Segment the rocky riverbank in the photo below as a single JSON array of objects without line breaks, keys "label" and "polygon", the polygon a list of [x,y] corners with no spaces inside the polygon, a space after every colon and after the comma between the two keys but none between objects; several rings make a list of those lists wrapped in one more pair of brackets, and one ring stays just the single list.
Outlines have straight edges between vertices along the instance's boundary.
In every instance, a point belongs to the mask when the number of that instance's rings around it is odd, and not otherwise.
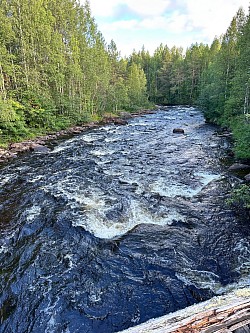
[{"label": "rocky riverbank", "polygon": [[[122,112],[117,116],[106,116],[100,121],[92,122],[70,127],[70,128],[51,133],[41,136],[39,136],[34,139],[27,140],[19,142],[10,143],[6,149],[0,147],[0,164],[8,161],[14,158],[17,158],[19,154],[31,152],[45,153],[50,151],[49,147],[51,142],[58,140],[62,138],[81,134],[82,132],[108,124],[122,125],[126,125],[128,119],[135,117],[153,113],[157,110],[140,110],[140,111],[131,113],[127,112]],[[245,171],[246,175],[245,174],[244,179],[248,184],[250,181],[250,173],[246,172],[250,170],[250,164],[234,163],[229,167],[229,171],[238,172]],[[184,134],[184,129],[173,129],[173,133],[180,133]],[[218,134],[218,136],[230,136],[227,132],[226,133]],[[161,107],[161,109],[167,109],[167,107]]]},{"label": "rocky riverbank", "polygon": [[30,152],[36,152],[45,153],[51,150],[48,146],[51,141],[57,140],[61,138],[70,136],[77,135],[90,129],[101,126],[106,124],[125,125],[127,124],[127,119],[134,117],[139,116],[146,114],[154,113],[156,111],[150,110],[139,110],[141,111],[131,113],[127,112],[122,112],[116,117],[110,117],[106,116],[100,121],[92,122],[70,127],[70,128],[51,133],[41,136],[36,137],[35,139],[31,139],[19,142],[10,143],[7,148],[0,148],[0,163],[8,162],[10,159],[17,158],[19,154]]}]

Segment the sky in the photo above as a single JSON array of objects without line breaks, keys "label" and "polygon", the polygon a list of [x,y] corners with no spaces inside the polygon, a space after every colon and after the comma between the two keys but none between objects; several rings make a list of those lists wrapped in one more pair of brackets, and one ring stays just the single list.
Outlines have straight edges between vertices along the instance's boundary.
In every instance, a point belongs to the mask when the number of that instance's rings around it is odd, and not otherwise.
[{"label": "sky", "polygon": [[[193,43],[207,43],[210,45],[215,36],[219,36],[225,32],[237,11],[241,6],[248,14],[248,8],[250,4],[250,0],[89,0],[92,14],[107,43],[113,39],[122,56],[129,56],[132,52],[134,48],[137,51],[141,50],[143,46],[152,54],[161,43],[171,48],[173,46],[181,46],[185,49]],[[81,0],[82,4],[85,1]]]}]

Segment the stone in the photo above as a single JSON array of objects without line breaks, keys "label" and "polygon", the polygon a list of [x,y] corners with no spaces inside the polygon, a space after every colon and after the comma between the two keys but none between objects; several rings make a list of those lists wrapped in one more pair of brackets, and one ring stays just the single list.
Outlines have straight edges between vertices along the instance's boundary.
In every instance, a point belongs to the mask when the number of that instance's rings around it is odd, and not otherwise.
[{"label": "stone", "polygon": [[30,150],[30,144],[27,144],[27,142],[24,142],[20,143],[13,143],[9,145],[11,152],[22,153],[20,152],[25,152]]},{"label": "stone", "polygon": [[118,118],[117,119],[115,118],[114,117],[113,122],[115,125],[127,125],[128,123],[126,120]]},{"label": "stone", "polygon": [[236,163],[232,164],[229,168],[229,171],[235,171],[246,170],[250,169],[250,165],[238,163]]},{"label": "stone", "polygon": [[132,117],[131,113],[123,111],[121,112],[120,113],[120,117],[123,119],[127,119],[132,118]]},{"label": "stone", "polygon": [[174,130],[173,128],[173,133],[182,134],[184,134],[184,129],[180,128],[175,128]]},{"label": "stone", "polygon": [[250,173],[248,174],[244,177],[247,182],[250,182]]},{"label": "stone", "polygon": [[10,158],[16,158],[17,157],[17,153],[15,152],[9,152],[7,157]]},{"label": "stone", "polygon": [[45,145],[45,141],[40,139],[36,139],[35,142],[37,144],[41,145]]},{"label": "stone", "polygon": [[50,151],[50,149],[48,147],[41,145],[33,143],[32,145],[31,143],[30,149],[35,152],[46,153]]}]

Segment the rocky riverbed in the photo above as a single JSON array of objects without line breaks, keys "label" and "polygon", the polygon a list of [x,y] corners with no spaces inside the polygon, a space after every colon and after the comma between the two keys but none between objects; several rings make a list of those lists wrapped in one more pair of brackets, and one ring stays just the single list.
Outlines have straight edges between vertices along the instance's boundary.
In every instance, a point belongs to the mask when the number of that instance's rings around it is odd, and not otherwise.
[{"label": "rocky riverbed", "polygon": [[[2,166],[0,170],[0,311],[0,333],[45,333],[73,333],[78,332],[101,333],[113,333],[205,300],[232,290],[236,287],[246,287],[250,285],[249,274],[250,231],[248,222],[235,215],[226,202],[229,192],[241,181],[222,163],[229,145],[226,137],[218,136],[216,128],[205,123],[202,113],[197,108],[173,107],[128,120],[125,126],[110,124],[91,128],[68,139],[54,142],[47,151],[37,151],[33,154],[24,154]],[[172,133],[175,128],[183,129],[185,133]]]},{"label": "rocky riverbed", "polygon": [[13,158],[17,158],[20,154],[30,152],[49,152],[51,144],[55,143],[56,144],[58,140],[75,135],[79,135],[81,133],[94,128],[109,124],[120,125],[127,125],[127,119],[147,114],[150,114],[156,112],[153,110],[141,110],[133,113],[124,112],[120,112],[120,114],[114,117],[112,116],[106,116],[100,121],[86,123],[81,125],[73,126],[67,129],[51,133],[41,136],[36,137],[36,138],[19,142],[10,143],[7,148],[0,148],[0,163],[7,162]]}]

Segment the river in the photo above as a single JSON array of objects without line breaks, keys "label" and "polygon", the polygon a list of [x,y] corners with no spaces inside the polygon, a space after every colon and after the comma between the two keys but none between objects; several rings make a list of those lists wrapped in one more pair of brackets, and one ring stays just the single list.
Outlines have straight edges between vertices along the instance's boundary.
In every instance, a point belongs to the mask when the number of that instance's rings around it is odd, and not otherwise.
[{"label": "river", "polygon": [[[239,286],[249,286],[250,250],[250,231],[246,221],[238,219],[226,204],[225,200],[232,186],[237,183],[237,179],[228,173],[222,162],[228,148],[226,139],[216,135],[216,128],[205,123],[202,113],[197,108],[169,107],[147,115],[131,119],[126,126],[108,125],[90,130],[66,140],[51,144],[53,149],[48,153],[26,154],[0,168],[0,333],[113,333],[212,297]],[[173,134],[174,127],[182,127],[186,134]]]}]

